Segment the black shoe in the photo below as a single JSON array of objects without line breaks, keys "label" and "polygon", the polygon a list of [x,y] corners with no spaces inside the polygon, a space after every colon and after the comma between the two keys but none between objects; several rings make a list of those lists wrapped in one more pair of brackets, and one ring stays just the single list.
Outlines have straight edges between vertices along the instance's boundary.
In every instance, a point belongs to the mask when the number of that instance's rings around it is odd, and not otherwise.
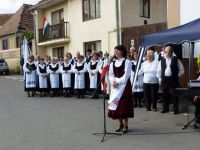
[{"label": "black shoe", "polygon": [[200,127],[198,126],[194,123],[191,127],[194,129],[199,129]]},{"label": "black shoe", "polygon": [[157,112],[157,108],[153,108],[153,111],[156,112]]},{"label": "black shoe", "polygon": [[123,134],[128,133],[128,126],[124,126],[123,130]]},{"label": "black shoe", "polygon": [[124,125],[123,124],[119,126],[116,130],[116,132],[118,132],[123,131]]},{"label": "black shoe", "polygon": [[172,114],[176,115],[180,113],[178,111],[173,111],[175,112]]},{"label": "black shoe", "polygon": [[35,97],[35,93],[33,91],[32,93],[32,97]]},{"label": "black shoe", "polygon": [[134,107],[137,107],[137,104],[135,104]]},{"label": "black shoe", "polygon": [[55,97],[55,95],[57,94],[53,93],[49,96],[51,97]]},{"label": "black shoe", "polygon": [[81,98],[84,99],[84,95],[81,95]]},{"label": "black shoe", "polygon": [[30,97],[30,92],[27,92],[27,97]]},{"label": "black shoe", "polygon": [[168,110],[162,110],[161,113],[168,113],[170,111]]}]

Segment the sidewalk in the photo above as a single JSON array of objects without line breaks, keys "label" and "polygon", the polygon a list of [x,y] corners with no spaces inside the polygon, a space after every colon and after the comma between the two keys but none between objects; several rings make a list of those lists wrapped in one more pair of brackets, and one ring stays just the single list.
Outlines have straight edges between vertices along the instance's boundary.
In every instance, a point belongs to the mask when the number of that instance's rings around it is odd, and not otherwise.
[{"label": "sidewalk", "polygon": [[0,77],[2,77],[8,79],[16,80],[20,81],[24,81],[23,77],[24,79],[24,76],[22,75],[0,75]]}]

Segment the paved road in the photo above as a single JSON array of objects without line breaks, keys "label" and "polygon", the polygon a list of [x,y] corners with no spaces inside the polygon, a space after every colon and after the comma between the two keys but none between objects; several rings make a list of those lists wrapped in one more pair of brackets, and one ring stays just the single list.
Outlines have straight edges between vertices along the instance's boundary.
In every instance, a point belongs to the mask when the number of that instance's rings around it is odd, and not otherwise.
[{"label": "paved road", "polygon": [[[41,98],[37,97],[28,99],[23,91],[23,84],[21,76],[0,76],[0,150],[123,150],[121,149],[130,150],[198,150],[200,146],[200,133],[190,127],[184,131],[181,129],[188,117],[183,114],[175,115],[171,113],[167,114],[162,114],[158,112],[146,112],[143,107],[135,109],[135,118],[130,120],[129,127],[131,131],[129,134],[120,136],[110,135],[106,136],[106,141],[101,144],[101,136],[95,136],[91,133],[97,132],[101,132],[103,127],[102,106],[102,100],[92,100],[90,99],[78,100],[74,98]],[[108,131],[113,132],[116,127],[116,123],[108,118]],[[193,117],[191,113],[190,118]]]}]

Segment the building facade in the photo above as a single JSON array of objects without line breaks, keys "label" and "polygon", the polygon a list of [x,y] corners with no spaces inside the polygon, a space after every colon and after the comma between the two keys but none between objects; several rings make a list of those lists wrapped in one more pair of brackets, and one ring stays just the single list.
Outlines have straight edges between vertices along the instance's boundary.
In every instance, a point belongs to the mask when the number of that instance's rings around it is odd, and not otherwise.
[{"label": "building facade", "polygon": [[[145,34],[159,31],[166,28],[167,12],[166,1],[160,0],[47,0],[42,0],[32,8],[35,12],[35,19],[37,31],[37,39],[38,53],[42,56],[48,55],[58,57],[66,52],[70,52],[74,55],[79,50],[83,55],[88,48],[93,50],[107,52],[113,55],[113,48],[118,44],[123,43],[129,48],[131,45],[131,40],[134,39],[137,46],[139,45],[139,38]],[[50,23],[50,27],[47,33],[42,32],[43,23],[44,17]]]}]

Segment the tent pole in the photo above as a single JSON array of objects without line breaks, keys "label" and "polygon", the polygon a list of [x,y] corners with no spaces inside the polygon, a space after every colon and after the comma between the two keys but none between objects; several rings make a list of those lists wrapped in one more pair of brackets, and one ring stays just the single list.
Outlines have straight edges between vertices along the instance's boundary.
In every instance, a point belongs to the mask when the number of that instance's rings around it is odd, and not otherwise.
[{"label": "tent pole", "polygon": [[193,63],[194,53],[195,43],[193,42],[189,43],[191,44],[190,48],[190,52],[189,63],[189,81],[192,80],[193,70]]},{"label": "tent pole", "polygon": [[139,53],[137,54],[139,54],[137,58],[137,61],[136,68],[133,81],[133,85],[131,86],[135,86],[135,84],[137,77],[138,73],[142,60],[145,49],[144,47],[139,47]]}]

